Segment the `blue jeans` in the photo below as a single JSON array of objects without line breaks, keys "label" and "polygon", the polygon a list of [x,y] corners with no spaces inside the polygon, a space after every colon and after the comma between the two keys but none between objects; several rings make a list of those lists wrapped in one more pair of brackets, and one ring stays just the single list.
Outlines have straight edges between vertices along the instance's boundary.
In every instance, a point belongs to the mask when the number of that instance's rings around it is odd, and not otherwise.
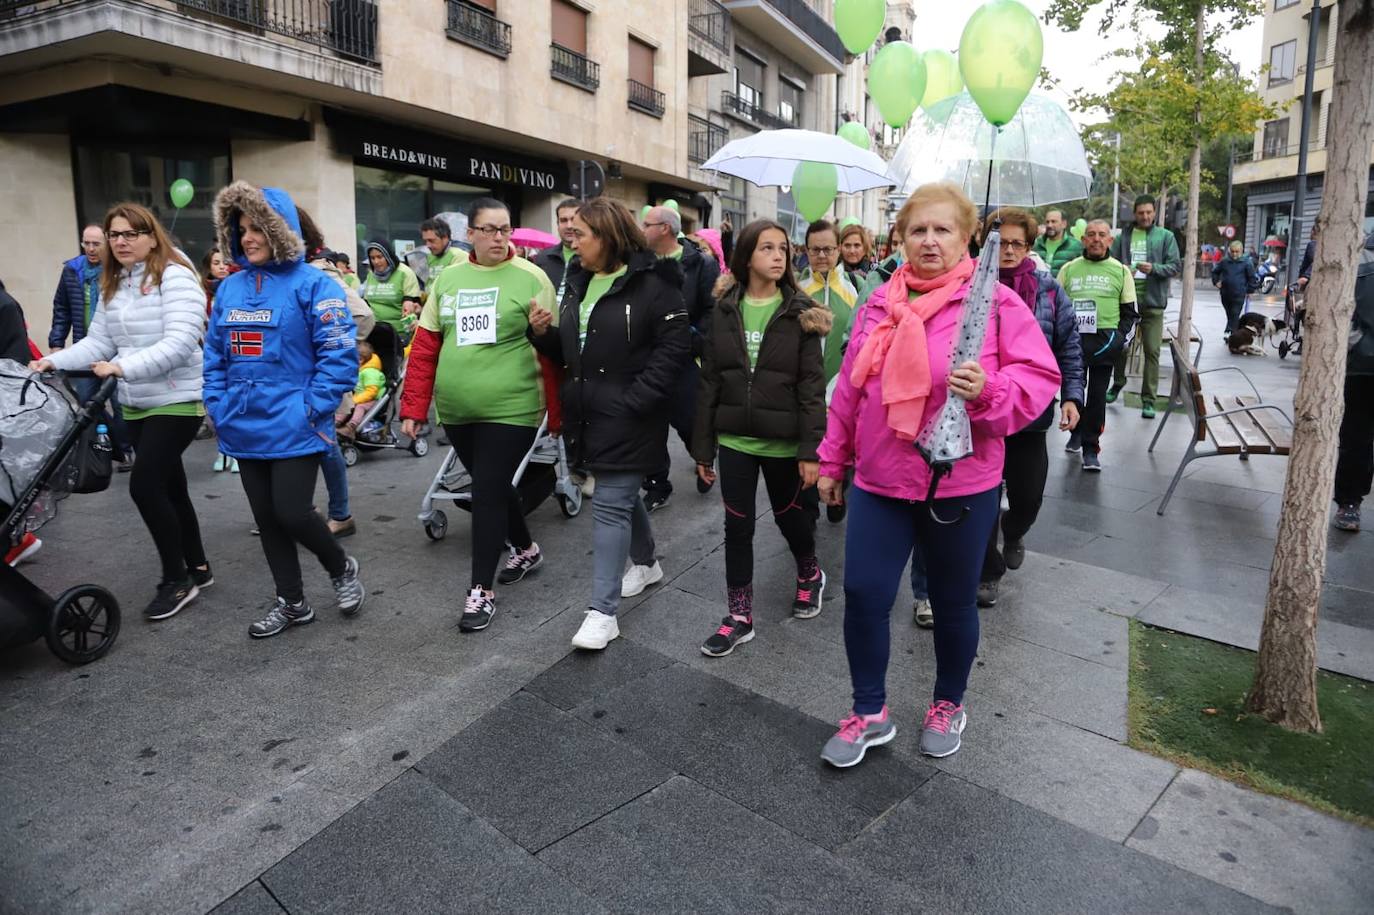
[{"label": "blue jeans", "polygon": [[648,514],[640,494],[642,474],[630,472],[595,473],[595,493],[592,500],[593,516],[593,591],[589,604],[590,608],[609,615],[615,615],[621,599],[621,591],[627,556],[635,565],[653,565],[655,546]]},{"label": "blue jeans", "polygon": [[955,518],[965,505],[971,510],[959,525],[939,525],[931,518],[928,505],[877,496],[856,486],[851,489],[846,539],[844,636],[853,687],[854,711],[860,714],[878,714],[886,703],[885,680],[890,651],[890,611],[898,591],[902,571],[915,547],[926,561],[930,599],[934,615],[934,646],[936,657],[935,699],[961,704],[978,645],[979,631],[976,597],[987,539],[998,515],[1000,496],[998,487],[974,495],[935,500],[936,509],[942,519]]},{"label": "blue jeans", "polygon": [[347,468],[342,453],[338,447],[330,447],[321,454],[321,467],[328,494],[328,518],[334,521],[344,521],[351,517],[347,473]]}]

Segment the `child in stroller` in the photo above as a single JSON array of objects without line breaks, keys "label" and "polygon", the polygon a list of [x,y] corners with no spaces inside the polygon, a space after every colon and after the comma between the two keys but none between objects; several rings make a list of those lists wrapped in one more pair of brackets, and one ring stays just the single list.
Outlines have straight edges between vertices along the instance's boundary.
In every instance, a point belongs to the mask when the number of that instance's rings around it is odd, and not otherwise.
[{"label": "child in stroller", "polygon": [[423,432],[408,440],[396,433],[396,405],[404,384],[406,365],[404,350],[396,329],[389,324],[378,321],[364,343],[375,353],[383,381],[382,389],[371,403],[364,403],[365,410],[360,413],[355,408],[350,419],[356,430],[350,441],[340,435],[340,447],[347,466],[356,465],[361,450],[400,449],[409,451],[417,457],[424,457],[429,451],[429,442]]}]

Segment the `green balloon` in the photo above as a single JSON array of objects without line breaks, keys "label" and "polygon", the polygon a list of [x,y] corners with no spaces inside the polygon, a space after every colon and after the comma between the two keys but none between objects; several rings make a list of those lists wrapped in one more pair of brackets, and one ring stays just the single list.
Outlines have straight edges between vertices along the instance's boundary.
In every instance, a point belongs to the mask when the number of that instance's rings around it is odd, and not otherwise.
[{"label": "green balloon", "polygon": [[366,241],[367,233],[367,225],[359,223],[355,225],[355,231],[357,239],[360,243]]},{"label": "green balloon", "polygon": [[851,225],[858,225],[862,222],[859,218],[850,216],[845,218],[840,221],[837,228],[841,231]]},{"label": "green balloon", "polygon": [[834,165],[827,163],[803,162],[796,167],[792,178],[791,192],[798,211],[810,222],[815,222],[823,217],[835,198],[838,188],[838,171]]},{"label": "green balloon", "polygon": [[865,51],[874,43],[882,29],[885,17],[886,0],[835,0],[834,19],[836,31],[850,54],[858,55]]},{"label": "green balloon", "polygon": [[680,212],[680,208],[677,200],[673,199],[668,199],[663,205],[667,208],[676,212]]},{"label": "green balloon", "polygon": [[961,74],[970,94],[989,122],[997,126],[1005,125],[1013,118],[1039,76],[1043,53],[1043,37],[1037,16],[1017,0],[989,0],[974,12],[965,27],[960,41],[958,61]]},{"label": "green balloon", "polygon": [[170,185],[168,193],[173,206],[177,209],[183,208],[189,204],[194,196],[194,188],[191,182],[185,179],[177,179]]},{"label": "green balloon", "polygon": [[1080,217],[1075,221],[1074,225],[1075,227],[1085,231],[1088,224],[1086,218]]},{"label": "green balloon", "polygon": [[640,221],[643,222],[648,216],[652,208],[652,204],[645,204],[640,211]]},{"label": "green balloon", "polygon": [[867,129],[857,121],[848,121],[839,128],[837,135],[862,149],[866,150],[870,149],[871,138]]},{"label": "green balloon", "polygon": [[926,89],[920,104],[922,109],[929,113],[932,107],[941,101],[959,94],[964,87],[957,60],[954,54],[941,49],[934,49],[924,52],[923,57],[926,68]]},{"label": "green balloon", "polygon": [[1077,239],[1081,239],[1085,232],[1086,225],[1079,225],[1077,223],[1071,227],[1069,231],[1072,236]]},{"label": "green balloon", "polygon": [[909,42],[893,41],[885,45],[875,56],[869,70],[868,89],[886,123],[891,127],[900,128],[906,124],[924,96],[926,83],[926,69],[921,54]]}]

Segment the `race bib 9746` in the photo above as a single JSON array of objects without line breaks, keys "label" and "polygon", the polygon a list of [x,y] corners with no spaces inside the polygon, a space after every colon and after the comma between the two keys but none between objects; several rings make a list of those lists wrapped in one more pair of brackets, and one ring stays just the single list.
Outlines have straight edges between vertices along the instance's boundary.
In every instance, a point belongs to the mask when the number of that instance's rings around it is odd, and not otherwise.
[{"label": "race bib 9746", "polygon": [[1073,301],[1078,333],[1083,334],[1092,334],[1098,331],[1098,320],[1097,301],[1090,299]]}]

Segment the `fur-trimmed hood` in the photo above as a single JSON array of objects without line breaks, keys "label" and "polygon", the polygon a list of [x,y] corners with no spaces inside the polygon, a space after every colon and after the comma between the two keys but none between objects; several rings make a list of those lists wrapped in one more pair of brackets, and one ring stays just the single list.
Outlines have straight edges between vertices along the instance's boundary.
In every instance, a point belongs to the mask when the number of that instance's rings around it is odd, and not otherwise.
[{"label": "fur-trimmed hood", "polygon": [[[784,305],[788,310],[796,313],[801,329],[807,333],[822,336],[828,335],[833,327],[833,315],[830,309],[799,290],[794,292]],[[727,302],[736,308],[743,292],[732,273],[722,273],[713,287],[713,294],[718,302]]]},{"label": "fur-trimmed hood", "polygon": [[245,181],[235,181],[220,191],[215,200],[214,209],[215,229],[221,251],[230,253],[234,261],[244,268],[252,266],[244,255],[239,240],[238,220],[240,214],[245,214],[266,234],[272,254],[270,266],[288,265],[303,262],[305,247],[295,204],[285,191],[275,188],[259,188]]}]

